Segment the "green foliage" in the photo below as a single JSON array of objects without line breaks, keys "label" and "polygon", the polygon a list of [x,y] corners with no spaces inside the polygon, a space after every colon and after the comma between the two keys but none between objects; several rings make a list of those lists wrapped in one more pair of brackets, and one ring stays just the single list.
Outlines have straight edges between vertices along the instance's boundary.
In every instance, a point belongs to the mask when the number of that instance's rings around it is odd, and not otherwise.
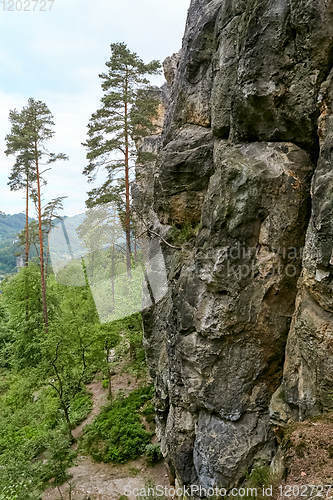
[{"label": "green foliage", "polygon": [[69,477],[67,470],[72,464],[75,457],[76,453],[70,449],[70,442],[67,436],[65,436],[63,432],[57,430],[48,434],[48,438],[45,442],[46,451],[45,452],[45,457],[47,461],[47,467],[43,478],[44,482],[52,478],[54,485],[60,485],[70,478]]},{"label": "green foliage", "polygon": [[[17,498],[21,500],[39,498],[37,492],[41,490],[44,484],[52,478],[56,484],[62,484],[67,478],[66,470],[72,463],[74,456],[63,420],[62,412],[59,408],[59,402],[53,390],[42,382],[39,378],[38,370],[33,371],[29,370],[16,375],[9,375],[6,381],[7,390],[3,391],[0,397],[1,412],[0,421],[0,491],[8,495],[0,498]],[[83,393],[73,402],[72,413],[73,423],[77,424],[87,416],[91,409],[91,397]]]},{"label": "green foliage", "polygon": [[4,367],[9,368],[10,350],[12,342],[12,336],[8,326],[8,321],[9,319],[7,310],[4,305],[4,300],[0,298],[0,368]]},{"label": "green foliage", "polygon": [[161,452],[160,447],[158,444],[150,444],[146,446],[145,453],[146,458],[147,456],[147,461],[149,465],[153,465],[159,463],[163,458],[163,456]]},{"label": "green foliage", "polygon": [[103,379],[102,384],[103,389],[107,389],[108,387],[108,383],[109,383],[107,379]]},{"label": "green foliage", "polygon": [[103,95],[100,108],[92,115],[88,127],[88,138],[86,142],[88,163],[83,172],[87,176],[89,181],[93,181],[99,168],[104,166],[107,178],[102,186],[89,192],[88,206],[110,202],[115,202],[120,212],[124,214],[125,186],[125,168],[127,160],[126,150],[128,150],[130,162],[135,162],[137,155],[135,142],[139,137],[153,133],[154,129],[153,120],[157,112],[158,102],[147,77],[160,72],[160,64],[157,60],[146,64],[123,43],[116,43],[111,45],[111,55],[106,64],[106,72],[101,74]]},{"label": "green foliage", "polygon": [[[100,348],[97,333],[99,326],[94,304],[88,287],[69,288],[58,284],[52,275],[48,278],[49,329],[46,333],[43,324],[40,290],[40,278],[38,266],[31,264],[3,283],[3,293],[0,298],[0,364],[3,368],[0,386],[0,491],[6,492],[6,498],[38,498],[38,492],[51,477],[60,483],[66,479],[66,470],[72,459],[68,427],[74,427],[88,415],[92,408],[91,396],[85,392],[84,385],[98,368],[98,357],[96,353]],[[64,418],[67,410],[69,423]],[[27,296],[29,297],[27,314]]]},{"label": "green foliage", "polygon": [[143,414],[145,418],[148,423],[150,423],[154,422],[155,414],[155,410],[152,401],[149,401],[144,407],[142,411],[142,416]]},{"label": "green foliage", "polygon": [[7,275],[15,272],[16,268],[16,259],[17,247],[13,242],[13,238],[8,238],[0,241],[0,281]]},{"label": "green foliage", "polygon": [[121,351],[123,355],[128,354],[129,361],[125,366],[124,370],[133,374],[138,378],[146,376],[146,371],[145,352],[143,346],[143,339],[142,320],[140,312],[114,323],[119,325],[122,337],[125,342],[122,342],[119,346],[119,351]]},{"label": "green foliage", "polygon": [[[63,201],[66,197],[56,197],[46,204],[42,212],[42,228],[43,234],[44,258],[48,263],[48,267],[51,265],[47,255],[48,253],[48,236],[51,230],[61,218],[59,214],[59,211],[63,210]],[[40,251],[39,240],[39,226],[37,220],[30,220],[28,227],[29,261],[39,263],[39,255]],[[24,227],[16,236],[16,255],[21,256],[25,253],[26,237],[26,228]]]},{"label": "green foliage", "polygon": [[255,466],[250,473],[247,478],[246,485],[250,487],[259,487],[268,486],[271,484],[272,480],[272,472],[269,466]]},{"label": "green foliage", "polygon": [[15,162],[9,177],[9,186],[14,190],[22,189],[26,187],[26,173],[31,181],[36,181],[37,171],[37,166],[36,162],[42,160],[47,164],[51,164],[58,160],[64,160],[68,157],[62,153],[57,154],[49,152],[46,147],[46,143],[54,137],[54,118],[46,104],[39,100],[29,98],[27,104],[21,111],[11,110],[9,114],[9,119],[11,123],[11,131],[6,137],[6,144],[7,148],[5,152],[7,156],[15,155]]},{"label": "green foliage", "polygon": [[[92,407],[91,395],[86,393],[85,386],[98,372],[112,373],[111,364],[106,356],[112,348],[118,354],[131,355],[132,369],[144,371],[143,362],[141,316],[137,314],[122,320],[100,324],[89,286],[70,287],[59,284],[51,274],[47,280],[47,295],[49,310],[49,330],[44,330],[40,289],[39,267],[31,263],[17,274],[6,279],[2,285],[3,292],[0,299],[0,499],[35,500],[50,479],[57,485],[67,480],[67,470],[73,459],[70,430],[86,418]],[[150,441],[151,435],[141,423],[141,415],[148,421],[152,421],[151,388],[142,388],[132,393],[128,398],[119,396],[112,405],[104,410],[87,431],[83,441],[97,459],[121,462],[141,455]]]},{"label": "green foliage", "polygon": [[199,229],[199,224],[194,225],[190,222],[186,222],[180,226],[173,226],[169,232],[169,237],[172,242],[177,245],[182,245],[196,237]]},{"label": "green foliage", "polygon": [[[157,74],[161,65],[156,60],[146,64],[123,44],[112,44],[106,73],[101,75],[103,95],[100,108],[92,117],[88,127],[87,156],[89,163],[84,173],[92,180],[100,167],[105,167],[106,181],[101,188],[90,193],[90,203],[115,201],[118,211],[111,216],[102,209],[88,215],[89,224],[79,228],[80,236],[91,252],[85,259],[71,261],[59,276],[67,278],[60,283],[43,266],[43,255],[48,260],[47,236],[59,217],[64,197],[58,197],[42,206],[41,197],[45,183],[44,175],[55,161],[68,159],[63,153],[55,154],[47,150],[47,144],[54,136],[54,118],[45,103],[31,98],[21,110],[12,110],[9,116],[11,129],[6,138],[6,155],[13,158],[8,184],[13,191],[25,190],[27,215],[29,215],[29,200],[33,201],[38,213],[38,222],[30,219],[27,229],[24,213],[9,217],[0,212],[0,278],[1,282],[0,315],[0,500],[37,500],[51,479],[55,487],[68,480],[67,471],[74,458],[72,429],[85,419],[92,409],[92,399],[85,386],[97,375],[107,376],[110,399],[112,386],[111,382],[114,354],[127,353],[131,359],[128,368],[138,375],[145,371],[141,318],[136,312],[141,301],[142,270],[133,262],[131,281],[123,280],[123,274],[129,275],[130,252],[123,249],[123,229],[125,224],[129,242],[132,229],[129,218],[124,219],[125,180],[137,157],[135,141],[157,129],[154,123],[158,105],[158,92],[152,90],[147,76]],[[106,407],[85,432],[83,443],[95,459],[122,463],[144,453],[152,435],[141,423],[153,421],[152,387],[142,387],[126,397],[119,395],[111,406]],[[91,291],[103,277],[108,284],[104,296],[99,296],[99,306],[109,305],[112,296],[113,313],[106,306],[107,316],[99,318]],[[29,247],[30,263],[15,275],[4,277],[16,269],[15,251],[21,254]],[[157,460],[158,450],[147,447],[149,460]],[[127,195],[126,206],[128,216],[130,199]]]},{"label": "green foliage", "polygon": [[151,386],[132,391],[128,397],[118,396],[112,404],[104,408],[101,413],[90,426],[86,427],[81,446],[87,452],[97,461],[123,463],[129,460],[134,459],[143,454],[146,446],[150,441],[152,434],[146,431],[141,422],[140,417],[140,410],[146,402],[150,400],[153,395]]},{"label": "green foliage", "polygon": [[[28,366],[36,366],[39,362],[41,358],[41,353],[40,342],[43,335],[43,317],[41,307],[40,270],[36,265],[32,265],[27,268],[23,268],[20,272],[4,282],[3,287],[3,295],[2,299],[7,311],[9,319],[7,325],[7,330],[11,340],[11,344],[7,344],[7,355],[10,350],[11,356],[11,364],[18,369],[22,369]],[[0,359],[0,365],[8,363],[8,359]],[[27,317],[26,309],[27,307],[29,312]],[[49,300],[52,302],[51,295]]]},{"label": "green foliage", "polygon": [[[63,430],[63,422],[57,400],[52,390],[39,379],[38,369],[29,369],[16,374],[8,372],[2,381],[0,400],[1,411],[0,418],[0,490],[4,496],[0,498],[34,499],[38,497],[37,493],[45,482],[51,478],[59,476],[60,461],[62,462],[63,472],[69,464],[71,459],[68,439]],[[56,459],[61,453],[61,460]]]},{"label": "green foliage", "polygon": [[70,407],[69,416],[70,414],[70,420],[73,426],[74,427],[80,424],[87,416],[91,411],[93,406],[91,394],[80,392],[72,401]]},{"label": "green foliage", "polygon": [[116,353],[116,358],[128,358],[129,362],[125,366],[125,370],[135,374],[139,377],[145,374],[145,355],[142,343],[143,339],[142,323],[141,314],[137,313],[130,316],[114,321],[103,324],[98,328],[101,342],[107,343],[110,348],[115,349]]}]

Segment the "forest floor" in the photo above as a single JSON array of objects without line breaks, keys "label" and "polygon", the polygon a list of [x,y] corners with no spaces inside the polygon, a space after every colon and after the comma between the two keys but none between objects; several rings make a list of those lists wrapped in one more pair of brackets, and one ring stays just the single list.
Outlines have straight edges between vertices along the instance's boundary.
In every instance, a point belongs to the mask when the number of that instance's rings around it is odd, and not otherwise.
[{"label": "forest floor", "polygon": [[[117,500],[121,497],[131,500],[136,500],[136,496],[131,493],[135,488],[143,488],[148,485],[156,485],[169,486],[166,466],[162,463],[152,466],[148,466],[144,457],[124,464],[114,464],[96,463],[89,457],[79,453],[74,464],[68,471],[71,479],[59,488],[49,488],[43,493],[42,500]],[[86,425],[90,424],[100,412],[102,407],[108,403],[107,390],[103,388],[100,380],[96,379],[86,387],[92,395],[93,407],[87,418],[72,431],[76,441],[81,436]],[[130,374],[125,372],[119,367],[112,379],[112,389],[114,397],[120,390],[126,395],[140,386],[143,382]],[[77,449],[76,442],[72,448]]]},{"label": "forest floor", "polygon": [[[287,449],[284,458],[288,473],[286,479],[281,483],[282,489],[286,494],[277,496],[276,500],[283,500],[292,495],[294,500],[303,498],[308,494],[313,498],[332,498],[333,488],[333,412],[328,414],[308,421],[295,423],[290,429]],[[291,495],[287,485],[293,485]]]}]

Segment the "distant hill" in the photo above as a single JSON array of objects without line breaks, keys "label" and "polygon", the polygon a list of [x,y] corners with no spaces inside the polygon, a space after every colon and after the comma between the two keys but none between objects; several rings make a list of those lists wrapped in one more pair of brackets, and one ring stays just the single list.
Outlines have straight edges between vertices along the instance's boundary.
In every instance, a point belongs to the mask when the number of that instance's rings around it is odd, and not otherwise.
[{"label": "distant hill", "polygon": [[20,232],[25,226],[25,213],[18,213],[20,214],[8,215],[0,215],[0,240],[11,238],[16,236],[18,232]]},{"label": "distant hill", "polygon": [[[0,281],[7,275],[15,272],[17,263],[17,254],[19,251],[16,242],[17,235],[25,228],[25,214],[21,213],[12,215],[0,214]],[[55,221],[56,226],[60,224],[66,227],[66,235],[70,242],[71,249],[75,255],[77,252],[82,256],[82,243],[76,233],[76,229],[86,218],[86,214],[80,214],[71,217],[63,216],[63,224],[59,221]],[[59,252],[61,255],[69,250],[66,243],[63,239],[65,233],[61,232],[53,232],[52,247],[53,253]],[[32,247],[30,255],[30,259],[36,255]],[[46,240],[45,247],[46,249]]]},{"label": "distant hill", "polygon": [[18,214],[10,215],[0,215],[0,279],[16,270],[16,256],[17,248],[15,245],[16,236],[25,226],[25,216],[22,212]]}]

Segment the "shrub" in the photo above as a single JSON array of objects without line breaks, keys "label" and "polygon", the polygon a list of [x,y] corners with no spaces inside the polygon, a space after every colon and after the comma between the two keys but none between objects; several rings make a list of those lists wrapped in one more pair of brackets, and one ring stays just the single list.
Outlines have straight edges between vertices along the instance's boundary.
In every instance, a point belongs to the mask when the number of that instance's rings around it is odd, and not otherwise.
[{"label": "shrub", "polygon": [[160,447],[158,444],[149,444],[146,446],[145,453],[146,458],[147,456],[147,461],[149,465],[153,465],[158,463],[159,462],[163,459],[163,456],[161,452]]},{"label": "shrub", "polygon": [[120,394],[112,404],[104,408],[92,424],[86,427],[81,443],[82,448],[91,455],[93,459],[99,462],[107,462],[123,463],[136,458],[144,453],[146,446],[150,441],[152,433],[146,431],[141,422],[139,412],[143,405],[152,398],[152,387],[143,387],[131,392],[127,398]]},{"label": "shrub", "polygon": [[155,410],[153,405],[151,401],[149,401],[143,408],[141,413],[145,416],[146,420],[149,424],[154,422],[155,416]]},{"label": "shrub", "polygon": [[256,487],[260,487],[268,485],[271,483],[272,475],[272,474],[271,470],[269,466],[257,466],[252,469],[252,470],[248,477],[247,481],[247,485],[249,486]]},{"label": "shrub", "polygon": [[70,418],[72,426],[74,427],[78,425],[88,416],[91,411],[93,406],[92,402],[92,398],[91,394],[82,392],[77,395],[73,400],[70,407]]}]

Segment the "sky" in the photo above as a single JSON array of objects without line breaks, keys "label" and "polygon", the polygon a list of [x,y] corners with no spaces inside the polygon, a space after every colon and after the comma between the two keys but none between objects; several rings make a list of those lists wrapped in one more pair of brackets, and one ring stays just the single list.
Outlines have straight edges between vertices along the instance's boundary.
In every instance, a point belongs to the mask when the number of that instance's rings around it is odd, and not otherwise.
[{"label": "sky", "polygon": [[[57,163],[48,174],[48,186],[45,195],[45,201],[57,196],[66,195],[64,215],[73,215],[84,212],[87,189],[91,189],[82,174],[85,163],[85,150],[81,143],[86,139],[86,127],[90,116],[97,108],[101,94],[98,74],[104,71],[104,65],[110,54],[110,44],[114,42],[124,42],[146,62],[155,59],[163,60],[180,49],[190,0],[14,0],[0,0],[0,207],[6,214],[24,212],[24,192],[10,192],[6,181],[13,161],[4,155],[5,137],[9,130],[8,114],[10,109],[20,109],[30,96],[42,100],[46,103],[55,117],[56,135],[50,146],[51,151],[67,153],[69,161]],[[19,9],[11,11],[5,9],[13,6]],[[32,10],[28,11],[18,10],[23,6]]]}]

